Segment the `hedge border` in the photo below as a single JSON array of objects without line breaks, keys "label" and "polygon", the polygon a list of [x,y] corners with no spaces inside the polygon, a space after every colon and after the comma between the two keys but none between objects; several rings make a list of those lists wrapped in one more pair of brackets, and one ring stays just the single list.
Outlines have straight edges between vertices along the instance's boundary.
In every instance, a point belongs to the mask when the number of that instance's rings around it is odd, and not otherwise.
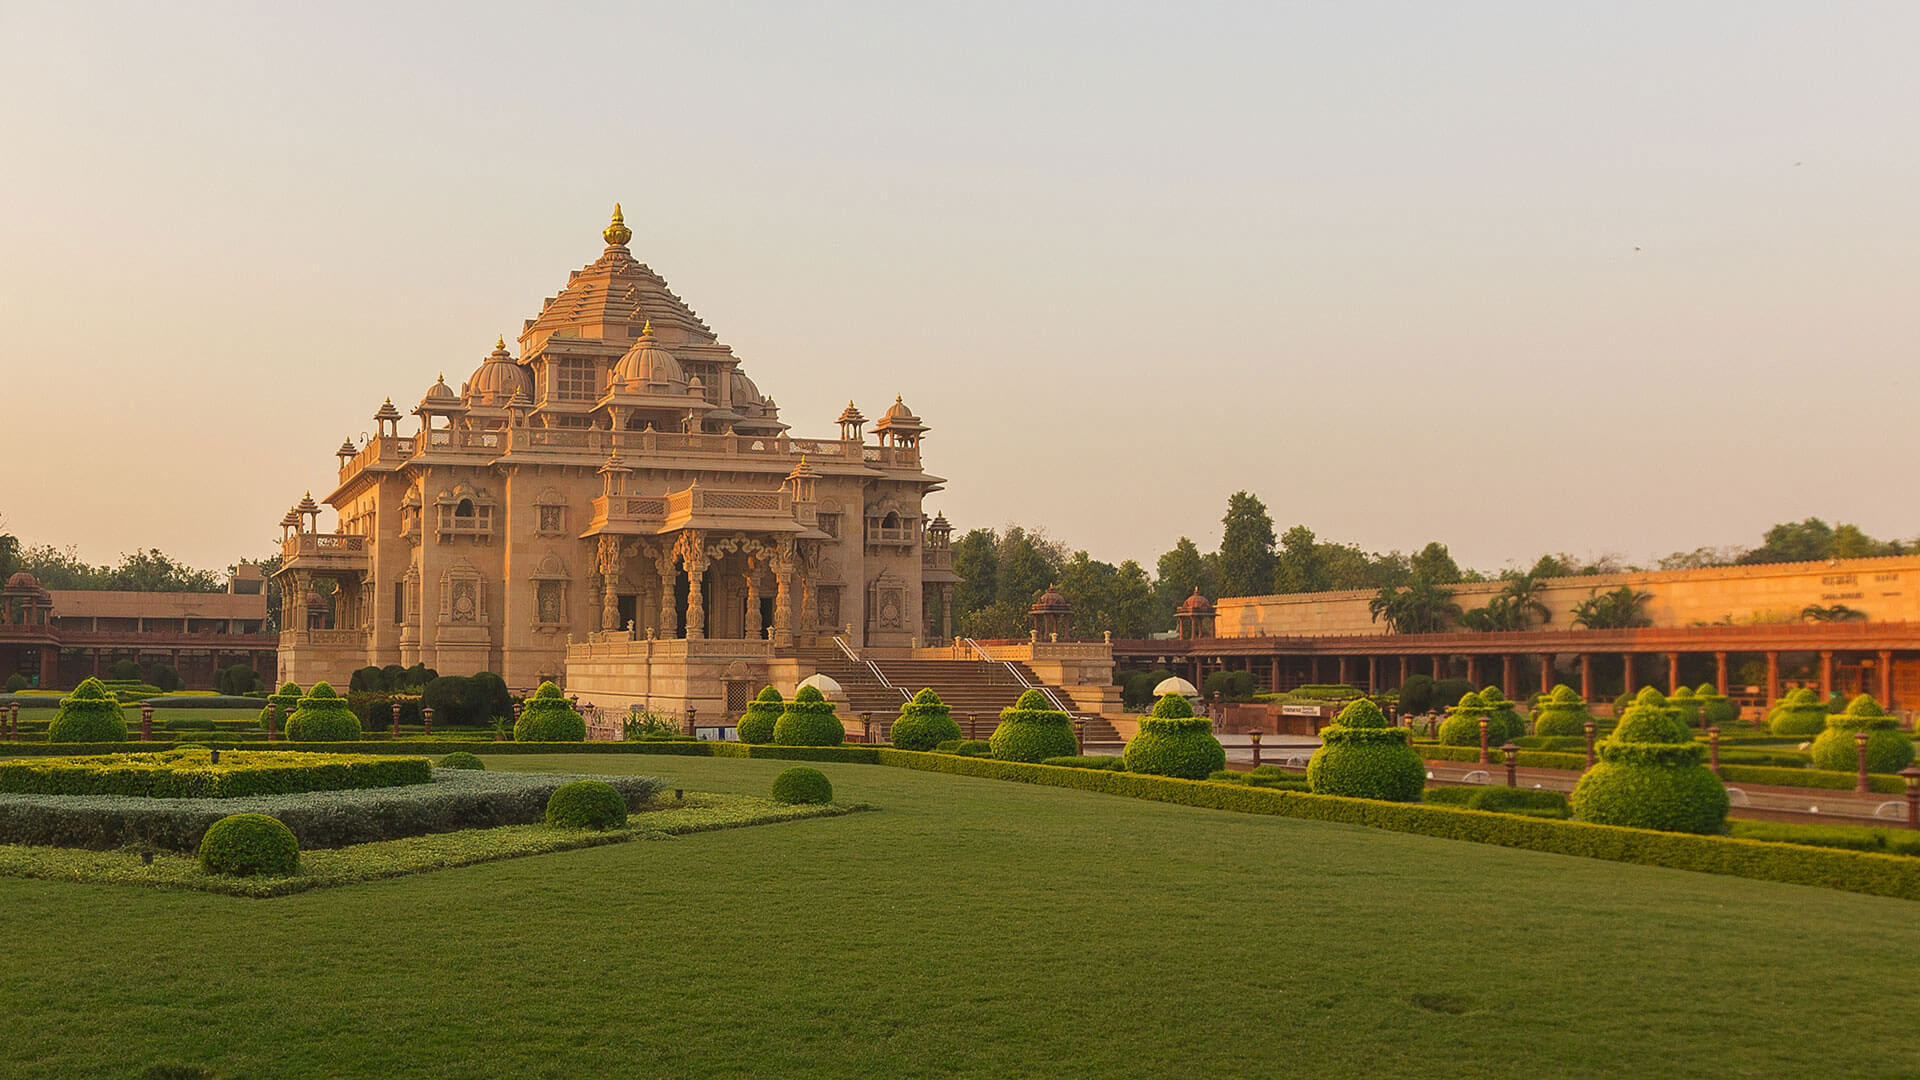
[{"label": "hedge border", "polygon": [[[1824,790],[1853,791],[1857,782],[1857,773],[1770,766],[1721,764],[1720,775],[1726,783],[1745,783]],[[1581,771],[1585,768],[1585,754],[1564,754],[1556,752],[1521,750],[1516,757],[1520,767]],[[1424,760],[1454,763],[1478,763],[1478,747],[1450,747],[1431,744],[1414,744]],[[1906,791],[1905,781],[1897,775],[1869,774],[1869,785],[1875,793],[1898,795]],[[1505,765],[1505,755],[1498,749],[1488,748],[1491,765]],[[1706,744],[1694,743],[1704,750]]]},{"label": "hedge border", "polygon": [[1350,824],[1398,832],[1609,861],[1718,874],[1920,901],[1920,858],[1715,836],[1673,833],[1416,804],[1397,803],[1083,769],[1013,763],[948,755],[879,749],[880,764],[948,774],[1039,784],[1204,808]]}]

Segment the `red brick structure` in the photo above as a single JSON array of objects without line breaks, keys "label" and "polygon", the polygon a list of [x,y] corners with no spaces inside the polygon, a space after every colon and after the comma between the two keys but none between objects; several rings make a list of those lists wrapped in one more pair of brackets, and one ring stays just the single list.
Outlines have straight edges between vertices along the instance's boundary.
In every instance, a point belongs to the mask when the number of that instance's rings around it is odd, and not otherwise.
[{"label": "red brick structure", "polygon": [[258,572],[237,576],[224,593],[208,593],[47,590],[29,573],[15,573],[0,591],[0,681],[18,671],[36,688],[70,688],[89,676],[103,676],[119,660],[133,660],[145,668],[164,662],[180,672],[185,688],[212,689],[219,669],[247,663],[266,680],[274,675],[277,635],[265,631],[266,599]]}]

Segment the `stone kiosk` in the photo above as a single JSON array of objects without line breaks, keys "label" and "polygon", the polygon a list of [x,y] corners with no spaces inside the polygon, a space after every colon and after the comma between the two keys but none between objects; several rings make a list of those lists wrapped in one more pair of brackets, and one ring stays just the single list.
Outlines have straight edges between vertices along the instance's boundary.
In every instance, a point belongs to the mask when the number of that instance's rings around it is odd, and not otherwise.
[{"label": "stone kiosk", "polygon": [[374,414],[377,434],[362,446],[341,445],[338,486],[321,501],[339,513],[336,532],[318,532],[319,504],[306,497],[283,518],[281,680],[343,682],[358,666],[423,663],[446,675],[495,670],[514,688],[554,679],[596,704],[723,711],[771,680],[790,687],[840,635],[853,647],[911,647],[950,637],[951,556],[944,519],[928,523],[922,501],[944,482],[922,469],[920,441],[929,428],[898,397],[871,430],[852,403],[840,416],[838,438],[796,438],[726,344],[627,247],[631,234],[617,206],[600,257],[571,277],[522,328],[516,358],[501,339],[457,392],[440,377],[413,410],[419,429],[405,436],[391,399]]}]

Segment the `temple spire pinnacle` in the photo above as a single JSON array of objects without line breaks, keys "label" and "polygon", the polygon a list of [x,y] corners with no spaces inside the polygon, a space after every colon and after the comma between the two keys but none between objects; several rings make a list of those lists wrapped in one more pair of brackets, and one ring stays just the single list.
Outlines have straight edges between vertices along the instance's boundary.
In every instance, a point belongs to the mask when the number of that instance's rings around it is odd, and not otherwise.
[{"label": "temple spire pinnacle", "polygon": [[620,204],[616,203],[612,215],[610,223],[603,231],[603,237],[609,246],[618,247],[623,247],[631,240],[632,232],[624,223],[622,211]]},{"label": "temple spire pinnacle", "polygon": [[504,335],[497,335],[496,346],[496,350],[500,351],[504,350]]}]

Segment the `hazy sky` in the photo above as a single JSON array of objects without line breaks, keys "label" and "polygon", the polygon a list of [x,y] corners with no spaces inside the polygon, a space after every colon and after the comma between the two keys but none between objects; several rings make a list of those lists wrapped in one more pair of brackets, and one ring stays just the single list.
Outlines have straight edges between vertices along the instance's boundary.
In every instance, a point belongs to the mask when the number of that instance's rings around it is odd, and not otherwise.
[{"label": "hazy sky", "polygon": [[709,321],[800,434],[826,434],[849,396],[873,417],[899,392],[929,422],[928,467],[952,482],[928,504],[964,528],[1029,522],[1101,558],[1150,560],[1184,532],[1213,547],[1228,493],[1250,488],[1287,524],[1383,551],[1444,539],[1463,563],[1490,569],[1552,549],[1646,560],[1675,549],[1753,541],[1768,523],[1818,514],[1896,537],[1920,533],[1908,478],[1920,325],[1920,6],[1909,3],[768,4],[764,5],[58,4],[0,0],[0,321],[0,516],[24,541],[75,545],[94,562],[149,545],[207,567],[271,553],[288,503],[330,489],[342,436],[359,437],[385,395],[408,411],[441,370],[456,384],[602,246],[598,234],[615,199],[624,203],[634,249]]}]

